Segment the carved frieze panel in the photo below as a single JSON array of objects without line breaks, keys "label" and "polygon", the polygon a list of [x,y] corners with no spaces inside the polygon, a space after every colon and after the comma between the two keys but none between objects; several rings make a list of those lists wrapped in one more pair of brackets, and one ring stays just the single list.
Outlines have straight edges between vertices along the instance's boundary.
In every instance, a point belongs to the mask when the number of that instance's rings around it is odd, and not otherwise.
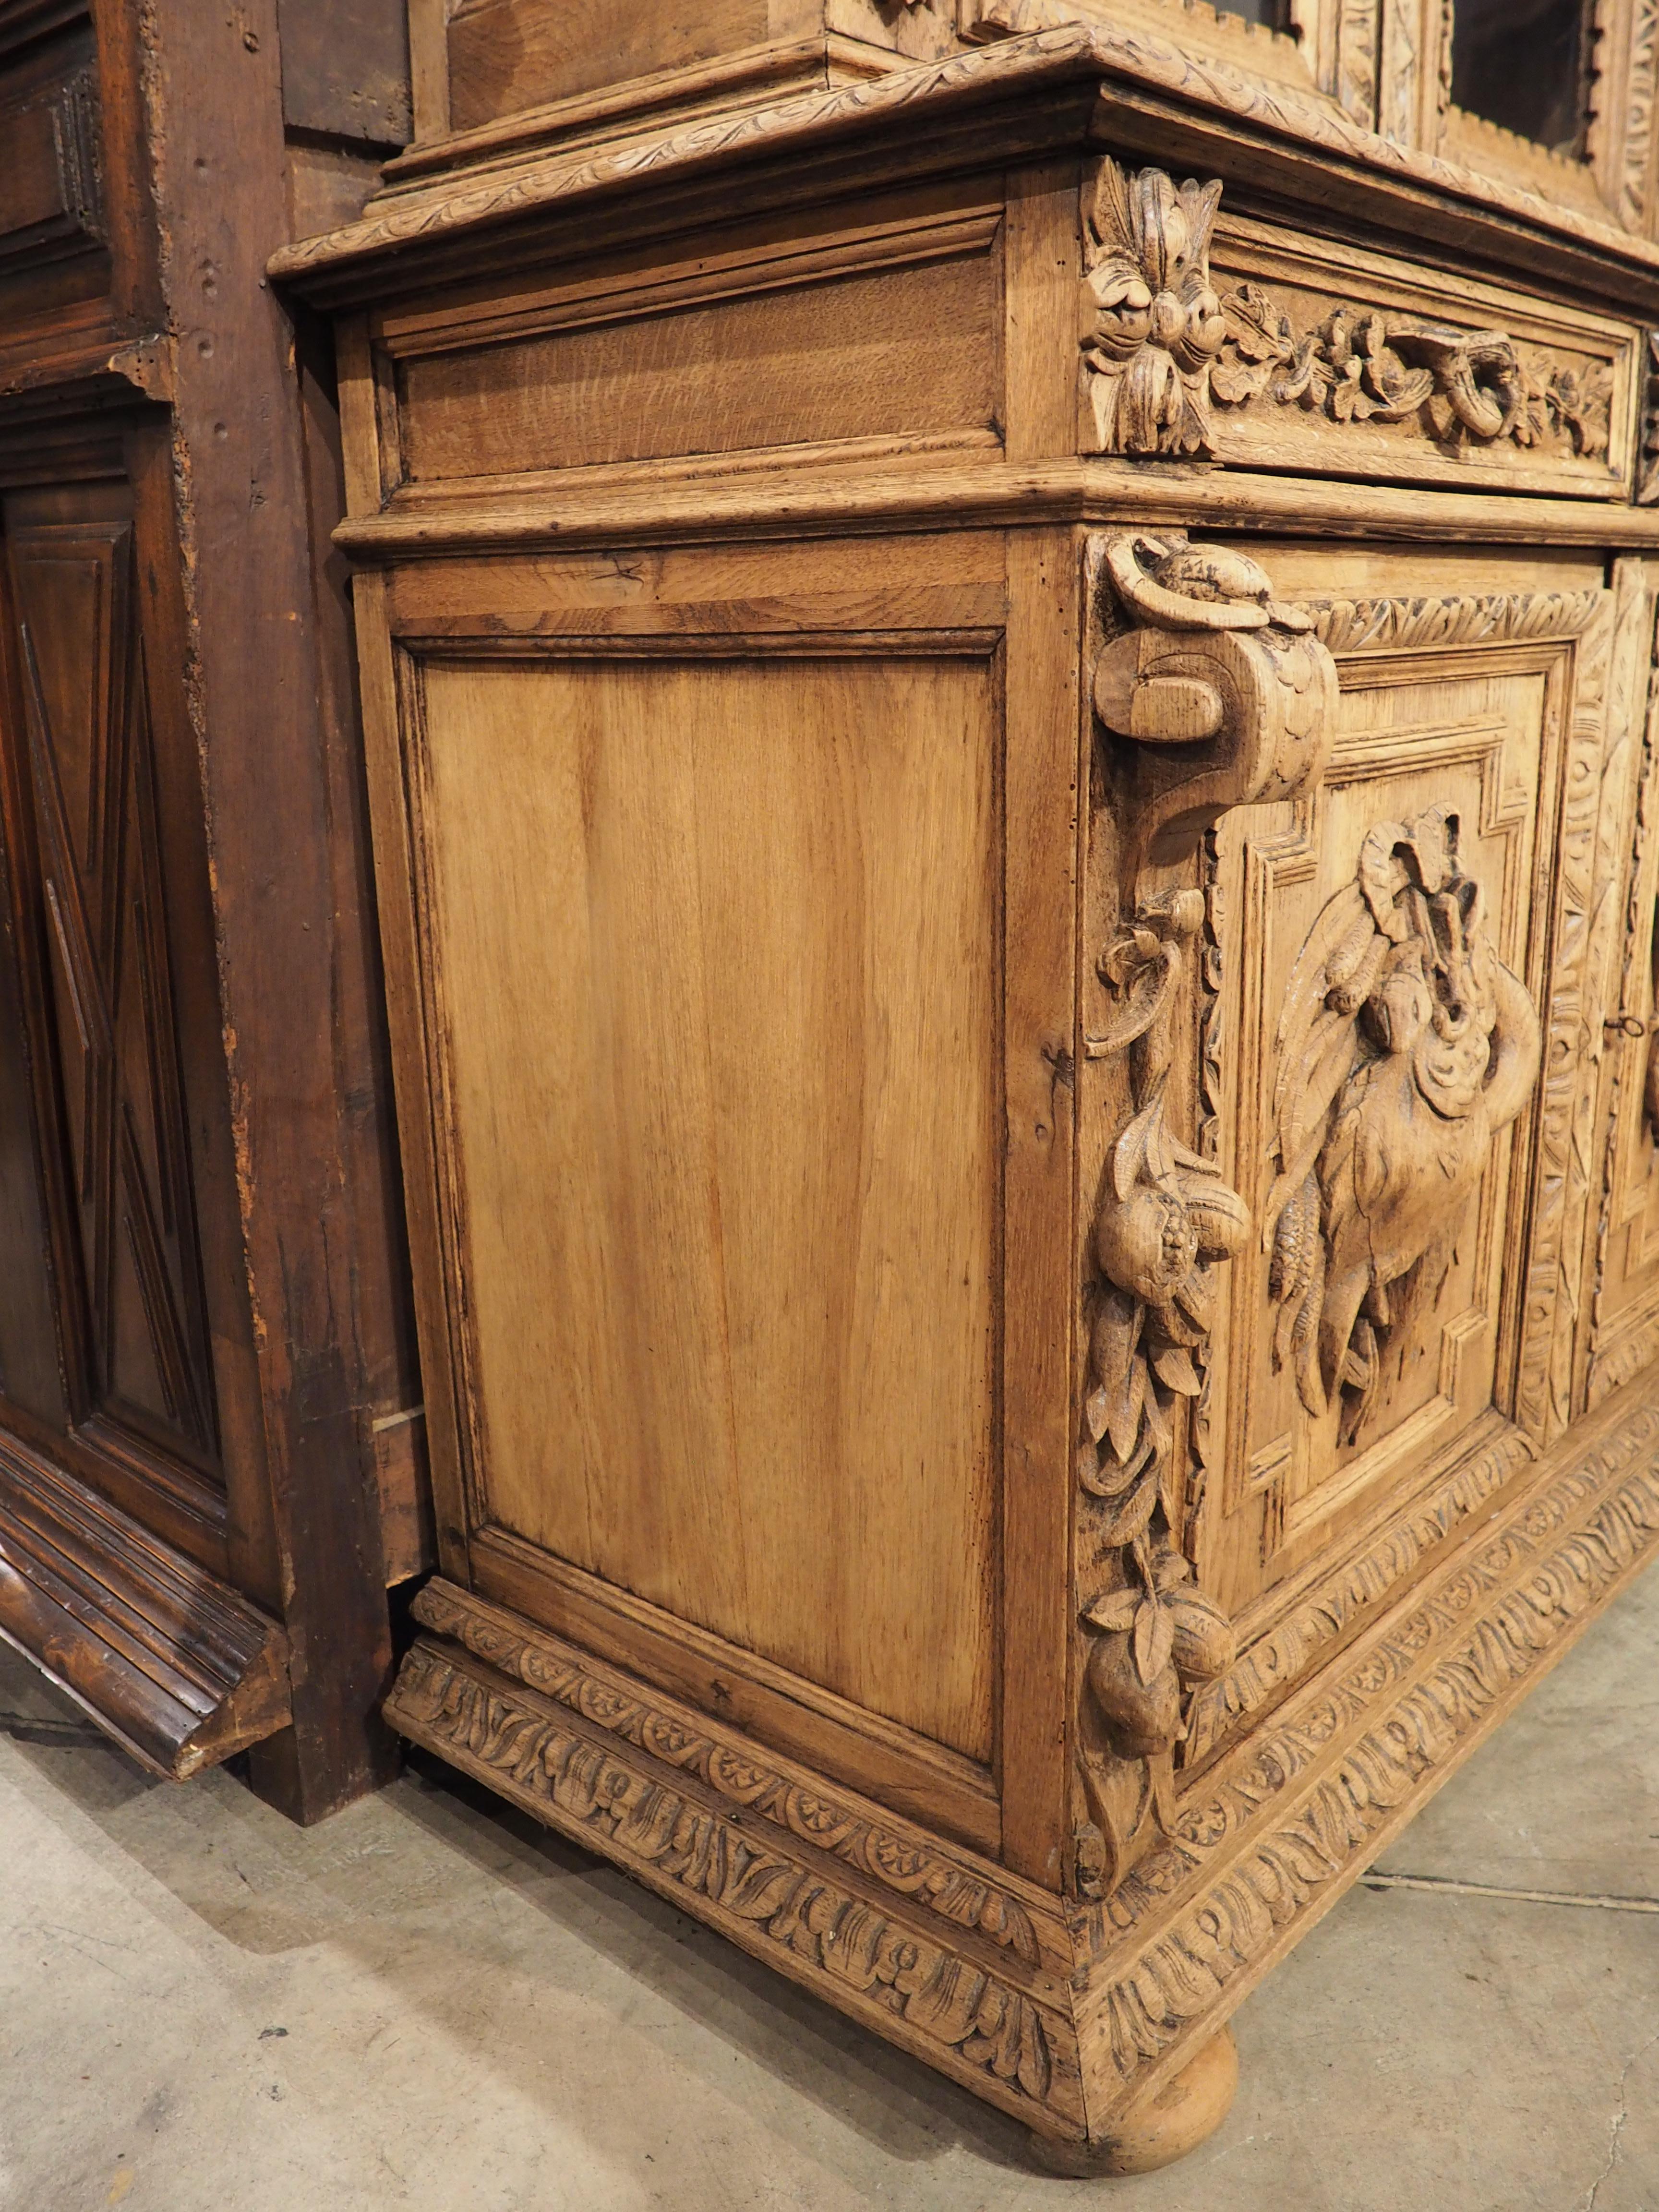
[{"label": "carved frieze panel", "polygon": [[1315,239],[1295,239],[1223,210],[1218,183],[1124,167],[1106,157],[1091,167],[1083,197],[1084,271],[1079,305],[1083,451],[1102,453],[1613,496],[1629,491],[1636,463],[1634,414],[1646,367],[1634,330],[1603,318]]},{"label": "carved frieze panel", "polygon": [[1632,481],[1640,335],[1629,326],[1535,297],[1316,239],[1295,239],[1222,210],[1212,229],[1208,273],[1226,328],[1211,371],[1211,443],[1218,457],[1231,463],[1603,495],[1626,495]]}]

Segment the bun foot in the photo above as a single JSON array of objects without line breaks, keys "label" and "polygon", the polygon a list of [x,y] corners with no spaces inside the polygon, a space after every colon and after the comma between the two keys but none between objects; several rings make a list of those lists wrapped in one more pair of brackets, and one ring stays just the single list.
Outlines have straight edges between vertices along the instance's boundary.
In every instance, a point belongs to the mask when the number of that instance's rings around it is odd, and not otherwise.
[{"label": "bun foot", "polygon": [[1237,2046],[1230,2028],[1223,2027],[1158,2093],[1127,2110],[1114,2124],[1110,2136],[1098,2144],[1081,2144],[1032,2135],[1035,2156],[1048,2171],[1068,2178],[1085,2179],[1143,2174],[1175,2162],[1196,2148],[1218,2127],[1231,2107],[1239,2079]]}]

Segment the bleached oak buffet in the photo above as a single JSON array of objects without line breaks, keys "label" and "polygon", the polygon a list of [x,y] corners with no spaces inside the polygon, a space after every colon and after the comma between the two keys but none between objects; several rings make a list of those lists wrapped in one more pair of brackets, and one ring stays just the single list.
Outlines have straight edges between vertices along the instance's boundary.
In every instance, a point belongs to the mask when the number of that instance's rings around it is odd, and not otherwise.
[{"label": "bleached oak buffet", "polygon": [[374,830],[442,1562],[388,1710],[396,1725],[1027,2124],[1062,2170],[1133,2171],[1180,2154],[1220,2118],[1236,2075],[1228,2014],[1644,1561],[1659,1528],[1659,1164],[1650,1062],[1656,948],[1649,324],[1656,320],[1653,6],[1310,5],[1278,29],[1150,0],[1110,10],[1053,0],[566,7],[468,0],[414,19],[418,136],[360,222],[279,254],[273,273],[337,318]]}]

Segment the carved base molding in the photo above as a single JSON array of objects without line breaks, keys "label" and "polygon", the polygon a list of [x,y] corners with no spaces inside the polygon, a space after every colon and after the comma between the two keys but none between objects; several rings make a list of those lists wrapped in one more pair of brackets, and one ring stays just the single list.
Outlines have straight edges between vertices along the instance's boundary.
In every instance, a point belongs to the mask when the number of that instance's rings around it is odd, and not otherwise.
[{"label": "carved base molding", "polygon": [[814,1776],[455,1585],[434,1582],[416,1602],[424,1632],[407,1657],[386,1711],[394,1726],[580,1844],[610,1858],[769,1964],[1052,2140],[1105,2149],[1221,2030],[1235,2007],[1648,1560],[1659,1537],[1659,1377],[1650,1373],[1625,1388],[1562,1441],[1498,1522],[1486,1522],[1177,1802],[1170,1842],[1140,1863],[1105,1904],[1072,1905]]},{"label": "carved base molding", "polygon": [[1046,2135],[1082,2140],[1084,2108],[1067,1978],[1072,1954],[1059,1899],[778,1758],[759,1754],[748,1739],[452,1584],[434,1580],[416,1600],[416,1616],[441,1640],[422,1637],[407,1656],[385,1712],[392,1725],[576,1841],[615,1860],[683,1910],[705,1919],[752,1954]]}]

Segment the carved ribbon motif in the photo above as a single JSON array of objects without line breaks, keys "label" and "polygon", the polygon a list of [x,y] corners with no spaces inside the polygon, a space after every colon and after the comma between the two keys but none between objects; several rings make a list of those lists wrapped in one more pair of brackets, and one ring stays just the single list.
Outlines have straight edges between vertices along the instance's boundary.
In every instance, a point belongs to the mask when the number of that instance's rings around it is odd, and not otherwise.
[{"label": "carved ribbon motif", "polygon": [[1578,369],[1525,362],[1513,340],[1502,331],[1465,331],[1419,316],[1339,304],[1315,330],[1298,336],[1276,301],[1257,284],[1246,283],[1222,301],[1226,339],[1210,375],[1212,398],[1224,405],[1240,408],[1264,394],[1279,405],[1299,404],[1334,422],[1419,422],[1438,442],[1508,441],[1525,447],[1564,439],[1577,455],[1602,459],[1608,451],[1612,374],[1605,363]]},{"label": "carved ribbon motif", "polygon": [[1326,904],[1294,966],[1278,1038],[1274,1109],[1278,1172],[1263,1224],[1277,1301],[1274,1364],[1291,1365],[1303,1406],[1317,1418],[1340,1400],[1339,1438],[1352,1443],[1376,1392],[1384,1342],[1420,1299],[1431,1304],[1445,1279],[1465,1209],[1486,1169],[1495,1137],[1519,1115],[1540,1074],[1539,1019],[1525,986],[1498,957],[1485,928],[1481,888],[1461,866],[1458,814],[1437,805],[1406,822],[1378,822],[1363,842],[1356,880]]},{"label": "carved ribbon motif", "polygon": [[1170,534],[1121,536],[1103,549],[1111,638],[1095,668],[1094,700],[1100,722],[1133,748],[1115,762],[1132,825],[1123,876],[1125,925],[1100,962],[1121,1010],[1109,1033],[1087,1042],[1092,1059],[1128,1054],[1132,1111],[1109,1150],[1093,1229],[1091,1276],[1085,1292],[1090,1350],[1078,1468],[1083,1571],[1100,1578],[1079,1609],[1089,1644],[1079,1731],[1079,1771],[1087,1816],[1078,1832],[1078,1887],[1095,1897],[1116,1883],[1170,1818],[1174,1747],[1182,1735],[1187,1695],[1233,1663],[1233,1635],[1224,1614],[1197,1589],[1180,1547],[1179,1407],[1201,1394],[1220,1263],[1244,1249],[1252,1231],[1249,1212],[1216,1167],[1180,1142],[1168,1120],[1177,1007],[1206,908],[1199,890],[1158,889],[1148,872],[1192,858],[1205,835],[1231,806],[1291,795],[1319,776],[1328,750],[1336,687],[1335,665],[1301,611],[1278,604],[1264,571],[1245,556]]}]

